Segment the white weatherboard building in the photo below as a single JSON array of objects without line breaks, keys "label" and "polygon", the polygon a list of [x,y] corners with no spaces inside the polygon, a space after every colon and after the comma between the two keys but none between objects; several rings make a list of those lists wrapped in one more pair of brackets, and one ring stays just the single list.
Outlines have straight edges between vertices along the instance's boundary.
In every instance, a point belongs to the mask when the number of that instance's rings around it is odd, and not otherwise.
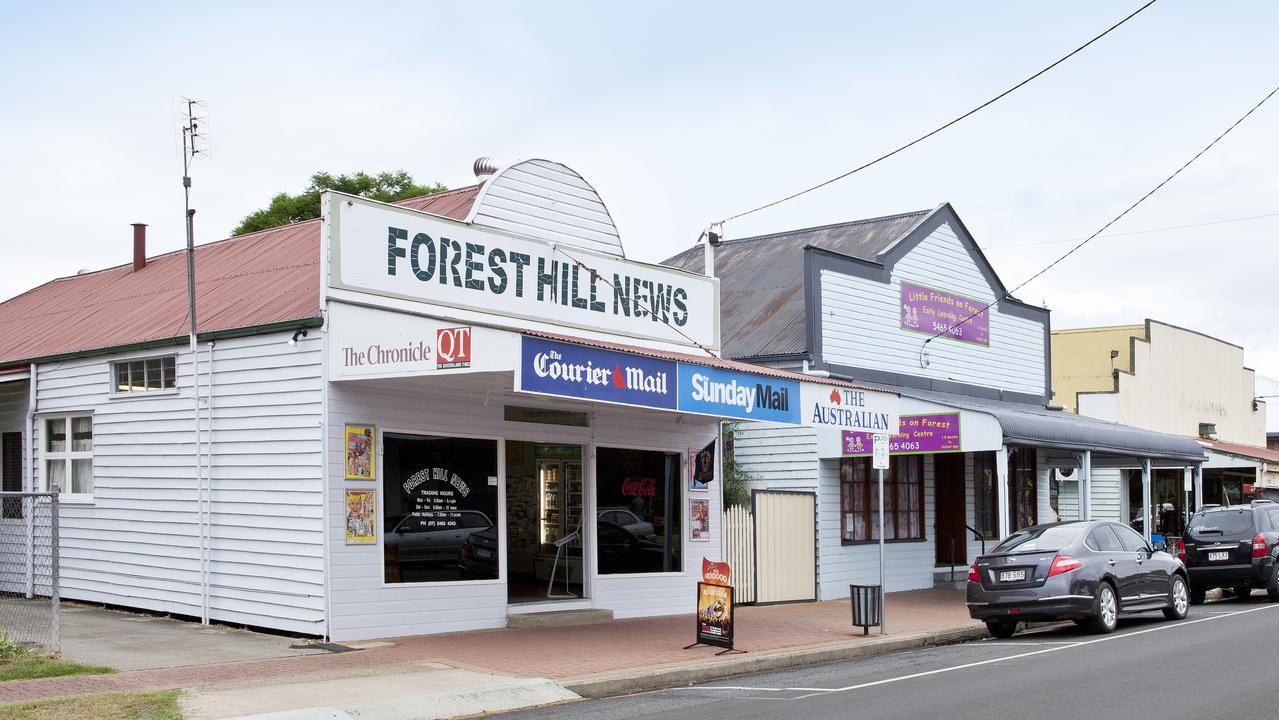
[{"label": "white weatherboard building", "polygon": [[390,205],[330,192],[323,197],[323,218],[201,246],[196,250],[198,348],[188,349],[184,253],[146,258],[144,227],[135,228],[133,264],[54,280],[0,305],[0,480],[6,490],[57,488],[62,502],[60,553],[63,597],[346,640],[504,626],[526,612],[579,610],[623,617],[689,612],[703,559],[721,558],[721,495],[706,448],[717,440],[722,417],[799,425],[806,416],[838,417],[846,427],[865,429],[898,424],[898,396],[849,383],[719,359],[719,281],[695,273],[628,260],[603,202],[581,176],[557,162],[531,160],[510,165],[473,186]]},{"label": "white weatherboard building", "polygon": [[[721,335],[724,357],[864,383],[901,396],[900,415],[885,492],[886,590],[928,588],[938,579],[963,579],[967,563],[1014,529],[1059,518],[1092,518],[1091,507],[1106,501],[1089,481],[1092,468],[1144,466],[1148,504],[1151,466],[1197,467],[1205,457],[1196,441],[1065,413],[1052,404],[1049,310],[1012,299],[954,210],[946,204],[935,209],[723,242],[716,250],[714,268],[721,285]],[[850,583],[878,583],[878,489],[870,464],[870,436],[843,428],[751,424],[738,432],[734,457],[761,487],[813,494],[816,502],[816,599],[847,597]],[[668,266],[701,273],[704,251],[697,247],[667,261]],[[1069,470],[1070,478],[1060,483],[1052,470]]]}]

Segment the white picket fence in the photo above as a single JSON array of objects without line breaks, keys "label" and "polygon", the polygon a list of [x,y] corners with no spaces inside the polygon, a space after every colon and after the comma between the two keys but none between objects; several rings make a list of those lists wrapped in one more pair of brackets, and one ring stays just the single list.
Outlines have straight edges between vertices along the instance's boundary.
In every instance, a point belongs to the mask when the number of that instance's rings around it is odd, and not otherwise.
[{"label": "white picket fence", "polygon": [[734,589],[734,601],[738,604],[753,603],[755,598],[754,518],[749,508],[742,506],[730,506],[724,511],[723,524],[725,560],[730,564],[732,585]]}]

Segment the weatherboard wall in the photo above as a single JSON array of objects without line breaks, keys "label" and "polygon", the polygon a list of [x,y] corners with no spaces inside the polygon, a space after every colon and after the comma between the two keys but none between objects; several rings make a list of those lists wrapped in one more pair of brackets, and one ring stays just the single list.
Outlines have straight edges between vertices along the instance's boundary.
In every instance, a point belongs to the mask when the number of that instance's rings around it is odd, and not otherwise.
[{"label": "weatherboard wall", "polygon": [[[320,342],[316,339],[289,346],[287,333],[220,340],[213,351],[209,596],[210,619],[308,634],[323,634],[323,600],[321,440],[322,395]],[[38,416],[70,412],[92,413],[94,437],[94,491],[91,503],[63,503],[60,521],[62,597],[197,617],[201,614],[198,507],[195,474],[191,354],[185,348],[177,352],[177,391],[131,396],[112,396],[110,370],[112,360],[173,354],[162,350],[64,361],[38,367]],[[207,373],[208,345],[200,345],[200,370]],[[33,447],[40,448],[42,423],[37,421]],[[34,477],[41,477],[37,452]]]},{"label": "weatherboard wall", "polygon": [[942,383],[967,385],[1042,397],[1046,392],[1046,320],[1029,319],[1021,314],[1010,314],[993,306],[989,311],[989,347],[942,337],[928,344],[926,363],[921,361],[921,348],[930,335],[901,328],[901,285],[903,281],[970,298],[984,304],[994,301],[995,292],[973,254],[961,242],[949,224],[945,222],[892,265],[889,281],[863,273],[844,272],[827,266],[820,270],[818,292],[821,363],[920,378]]}]

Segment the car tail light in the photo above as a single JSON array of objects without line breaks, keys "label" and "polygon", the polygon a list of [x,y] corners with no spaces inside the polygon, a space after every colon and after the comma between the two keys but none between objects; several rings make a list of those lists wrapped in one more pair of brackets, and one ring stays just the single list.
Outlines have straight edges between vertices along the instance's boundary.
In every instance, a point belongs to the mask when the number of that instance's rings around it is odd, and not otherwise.
[{"label": "car tail light", "polygon": [[1049,577],[1068,572],[1080,568],[1083,564],[1080,560],[1068,555],[1057,555],[1054,559],[1048,574]]},{"label": "car tail light", "polygon": [[1252,539],[1252,558],[1265,558],[1268,554],[1268,544],[1264,535],[1259,533]]},{"label": "car tail light", "polygon": [[1179,540],[1176,547],[1177,555],[1178,559],[1184,563],[1187,559],[1186,548],[1184,540]]},{"label": "car tail light", "polygon": [[968,571],[967,580],[972,582],[976,582],[980,583],[980,576],[978,572],[976,561],[970,567]]}]

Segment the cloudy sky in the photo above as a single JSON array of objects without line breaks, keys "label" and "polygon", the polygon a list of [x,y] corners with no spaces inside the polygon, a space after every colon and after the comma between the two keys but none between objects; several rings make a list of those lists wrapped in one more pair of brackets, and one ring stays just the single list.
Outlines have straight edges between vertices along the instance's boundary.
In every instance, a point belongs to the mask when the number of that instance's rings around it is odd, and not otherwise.
[{"label": "cloudy sky", "polygon": [[[630,4],[610,3],[245,3],[65,4],[0,2],[0,193],[6,200],[0,298],[58,276],[129,261],[131,222],[150,223],[152,253],[183,246],[181,164],[174,137],[173,96],[191,95],[209,102],[212,155],[193,171],[198,239],[217,240],[277,191],[300,189],[313,171],[406,169],[422,181],[469,185],[472,159],[545,157],[569,164],[594,184],[610,207],[631,257],[657,261],[691,245],[706,224],[840,173],[961,113],[1047,64],[1128,13],[1140,2],[1007,2]],[[1091,233],[1172,171],[1279,83],[1279,4],[1260,0],[1220,3],[1162,0],[1122,28],[1006,100],[898,157],[804,198],[728,225],[730,238],[953,204],[1010,288]],[[1055,328],[1162,319],[1244,345],[1250,366],[1279,377],[1279,174],[1279,97],[1163,191],[1098,240],[1019,293],[1021,299],[1051,306]]]}]

